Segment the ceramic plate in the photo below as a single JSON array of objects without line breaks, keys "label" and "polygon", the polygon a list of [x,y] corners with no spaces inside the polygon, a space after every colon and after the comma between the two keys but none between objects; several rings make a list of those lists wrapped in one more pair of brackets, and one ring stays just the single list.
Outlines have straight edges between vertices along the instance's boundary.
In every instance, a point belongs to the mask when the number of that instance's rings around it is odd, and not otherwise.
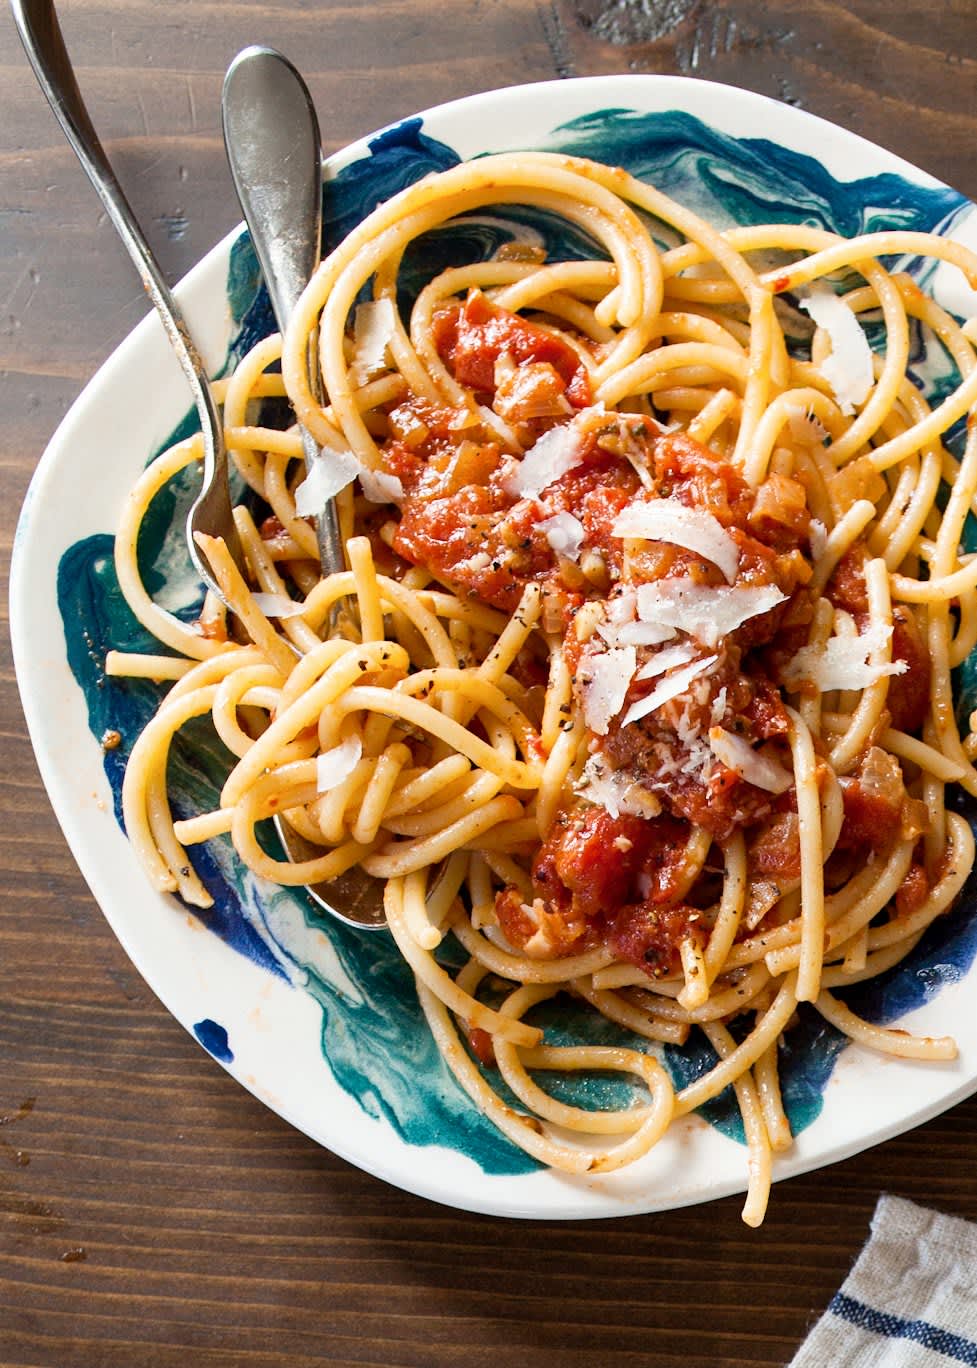
[{"label": "ceramic plate", "polygon": [[[188,392],[154,317],[138,327],[87,386],[50,444],[32,483],[18,530],[12,573],[12,622],[18,678],[40,769],[74,855],[112,927],[141,973],[173,1014],[237,1080],[293,1124],[351,1162],[405,1189],[460,1208],[528,1218],[602,1217],[674,1207],[745,1188],[746,1154],[735,1108],[726,1097],[679,1123],[645,1160],[618,1174],[570,1179],[541,1169],[479,1117],[439,1060],[417,1006],[412,980],[385,934],[360,934],[320,920],[301,893],[272,888],[241,869],[227,843],[218,841],[193,855],[216,903],[202,916],[148,889],[120,827],[117,802],[126,752],[154,706],[155,688],[104,679],[106,647],[149,648],[121,601],[111,565],[112,536],[125,492],[154,453],[187,425]],[[896,225],[977,240],[977,211],[952,190],[864,140],[803,113],[735,89],[676,78],[622,76],[541,84],[482,95],[434,109],[349,148],[330,162],[326,230],[332,246],[380,200],[421,176],[482,153],[528,147],[577,153],[624,166],[722,226],[778,219],[811,223],[848,235]],[[972,883],[957,909],[938,923],[907,962],[875,984],[849,990],[848,1001],[871,1019],[958,1038],[961,1057],[950,1065],[925,1065],[880,1058],[851,1046],[807,1008],[783,1049],[780,1069],[797,1144],[775,1164],[778,1178],[826,1164],[919,1123],[977,1089],[977,921]],[[211,251],[177,290],[209,365],[218,373],[273,325],[250,245],[237,231]],[[180,533],[192,488],[179,484],[158,500],[140,550],[149,583],[166,607],[192,615],[199,601]],[[489,254],[508,237],[542,234],[554,251],[585,252],[587,244],[528,214],[502,210],[439,233],[417,267]],[[175,808],[180,815],[212,804],[227,759],[202,726],[180,742],[171,765]],[[910,259],[898,264],[958,313],[972,312],[975,301],[953,269]],[[606,1038],[617,1030],[563,1002],[548,1009],[552,1037]],[[952,381],[940,357],[917,336],[914,361],[921,382],[935,393]],[[711,1065],[705,1043],[664,1052],[678,1084]],[[623,1083],[579,1083],[591,1103],[621,1102]],[[104,754],[98,740],[109,727],[123,734],[121,748]]]}]

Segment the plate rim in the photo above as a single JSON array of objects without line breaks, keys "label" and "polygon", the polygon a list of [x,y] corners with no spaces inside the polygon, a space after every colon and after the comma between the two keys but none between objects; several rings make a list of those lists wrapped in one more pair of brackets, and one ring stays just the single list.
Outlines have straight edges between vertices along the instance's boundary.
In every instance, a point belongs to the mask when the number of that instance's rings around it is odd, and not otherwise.
[{"label": "plate rim", "polygon": [[[151,311],[132,329],[88,379],[51,436],[32,477],[16,527],[10,565],[10,630],[18,688],[38,767],[61,830],[87,884],[113,932],[148,987],[196,1041],[192,1026],[174,1005],[165,981],[166,969],[147,961],[143,949],[114,908],[109,908],[99,890],[104,884],[78,826],[65,818],[66,791],[28,688],[32,647],[25,626],[29,619],[32,588],[26,571],[33,510],[43,502],[49,484],[57,477],[62,449],[104,389],[110,390],[134,353],[162,330]],[[823,130],[840,141],[844,160],[883,159],[887,169],[923,187],[954,189],[930,173],[839,124],[740,87],[681,76],[625,73],[526,83],[472,94],[397,119],[339,150],[326,161],[327,180],[349,162],[365,155],[373,140],[415,118],[436,138],[455,120],[478,117],[485,108],[497,104],[538,106],[551,93],[559,95],[545,115],[550,130],[560,125],[559,106],[572,91],[583,97],[602,91],[600,102],[591,100],[592,109],[610,108],[607,93],[656,89],[662,96],[694,90],[699,98],[778,113],[777,136],[765,139],[773,144],[795,147],[794,131]],[[294,1109],[272,1101],[228,1063],[217,1060],[240,1084],[302,1132],[347,1161],[404,1190],[458,1209],[510,1217],[557,1219],[593,1218],[668,1210],[745,1190],[745,1161],[743,1181],[732,1179],[675,1200],[665,1193],[617,1208],[581,1210],[571,1202],[565,1208],[514,1201],[503,1211],[498,1201],[445,1195],[424,1181],[411,1182],[401,1165],[364,1164],[360,1153],[345,1148],[336,1136],[324,1141]],[[824,1152],[806,1155],[799,1138],[793,1151],[775,1162],[776,1180],[827,1166],[920,1125],[977,1091],[977,1062],[972,1075],[908,1116]],[[188,309],[192,327],[192,304],[205,290],[219,288],[226,298],[226,268],[232,247],[244,229],[240,223],[215,243],[177,284],[175,293]],[[397,1140],[395,1148],[420,1153],[428,1149]],[[170,904],[171,900],[145,886],[148,899]],[[220,270],[224,278],[216,288],[209,280]],[[727,132],[720,110],[715,125]],[[692,99],[674,105],[687,112]],[[509,1176],[509,1184],[518,1188],[520,1176]],[[695,114],[709,123],[709,115],[698,109]]]}]

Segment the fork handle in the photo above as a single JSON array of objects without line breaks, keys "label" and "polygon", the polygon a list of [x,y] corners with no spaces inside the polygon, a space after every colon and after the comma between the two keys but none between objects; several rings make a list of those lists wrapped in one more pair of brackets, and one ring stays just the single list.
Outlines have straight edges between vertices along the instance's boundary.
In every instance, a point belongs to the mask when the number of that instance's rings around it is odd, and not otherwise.
[{"label": "fork handle", "polygon": [[[219,414],[202,362],[182,314],[117,179],[88,114],[65,45],[53,0],[11,0],[13,15],[22,42],[41,89],[126,248],[157,311],[191,389],[201,423],[204,445],[204,487],[227,488],[227,465]],[[235,559],[240,559],[239,545],[228,546]],[[208,567],[197,564],[209,581]]]},{"label": "fork handle", "polygon": [[[16,25],[35,75],[70,144],[95,189],[137,269],[147,293],[158,312],[191,387],[197,408],[206,419],[203,425],[206,446],[209,429],[217,429],[220,420],[209,387],[201,384],[202,364],[183,317],[124,194],[95,131],[76,80],[52,0],[11,0]],[[205,462],[205,479],[210,473]],[[215,460],[211,449],[210,464]]]}]

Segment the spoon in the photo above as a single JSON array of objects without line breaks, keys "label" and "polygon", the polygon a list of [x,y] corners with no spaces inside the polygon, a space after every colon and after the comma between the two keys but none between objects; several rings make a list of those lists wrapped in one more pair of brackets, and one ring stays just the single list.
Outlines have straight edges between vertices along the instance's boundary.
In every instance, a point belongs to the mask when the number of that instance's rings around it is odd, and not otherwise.
[{"label": "spoon", "polygon": [[[300,74],[282,54],[268,47],[253,46],[242,51],[229,66],[222,93],[222,129],[232,176],[280,331],[284,333],[301,294],[318,264],[321,243],[322,179],[319,129],[312,98]],[[323,910],[348,925],[371,929],[385,928],[381,883],[356,867],[331,882],[306,887],[308,892]],[[327,575],[346,568],[334,499],[329,501],[316,522],[322,571]],[[319,853],[283,820],[274,819],[288,857],[295,863]],[[307,467],[322,458],[315,439],[303,429],[302,440]]]},{"label": "spoon", "polygon": [[222,426],[207,374],[184,318],[115,175],[94,128],[79,89],[52,0],[11,0],[15,23],[34,73],[69,143],[83,167],[137,269],[188,382],[200,420],[203,439],[203,487],[190,512],[187,525],[188,548],[195,567],[204,583],[223,601],[223,595],[207,561],[193,539],[195,529],[222,537],[239,569],[244,569],[244,556],[233,517],[228,484],[227,459]]}]

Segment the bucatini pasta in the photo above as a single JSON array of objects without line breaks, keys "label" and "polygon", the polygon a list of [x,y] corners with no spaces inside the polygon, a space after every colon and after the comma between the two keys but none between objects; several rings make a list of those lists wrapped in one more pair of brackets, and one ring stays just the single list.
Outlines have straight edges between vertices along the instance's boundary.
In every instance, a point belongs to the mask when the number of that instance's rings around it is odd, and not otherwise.
[{"label": "bucatini pasta", "polygon": [[[388,928],[415,975],[423,1009],[445,1061],[477,1107],[538,1160],[575,1174],[611,1170],[640,1158],[679,1117],[734,1085],[751,1151],[745,1220],[763,1219],[774,1152],[792,1143],[778,1088],[777,1045],[803,1001],[864,1047],[916,1059],[952,1058],[954,1042],[884,1029],[857,1018],[835,992],[894,966],[954,899],[974,862],[971,828],[943,802],[948,783],[977,796],[977,737],[957,732],[950,673],[977,643],[977,559],[961,551],[962,526],[977,497],[977,430],[970,422],[959,462],[943,438],[977,400],[974,334],[881,260],[909,252],[951,262],[977,287],[977,257],[941,237],[890,231],[847,241],[811,227],[779,224],[719,231],[621,170],[572,157],[515,153],[483,158],[420,181],[376,209],[319,268],[285,337],[261,341],[220,387],[227,441],[250,493],[234,513],[249,570],[243,577],[220,541],[201,542],[237,625],[213,597],[189,626],[150,601],[135,563],[138,528],[157,491],[201,453],[196,437],[158,457],[133,489],[115,544],[119,581],[135,614],[175,656],[109,656],[110,673],[174,681],[131,752],[123,790],[125,826],[154,887],[208,903],[185,847],[226,833],[254,872],[289,886],[331,880],[356,864],[383,882]],[[519,243],[434,276],[403,315],[397,305],[398,269],[410,243],[460,214],[506,204],[529,205],[571,221],[594,241],[593,260],[553,261]],[[218,808],[173,824],[166,795],[166,756],[177,730],[208,714],[230,757]],[[559,993],[573,995],[623,1028],[621,1047],[548,1044],[532,1009]],[[618,1111],[591,1111],[556,1100],[539,1081],[552,1071],[614,1071],[633,1078],[646,1099]],[[935,334],[959,370],[959,386],[933,409],[907,374],[912,319]],[[700,1030],[716,1051],[716,1067],[676,1093],[657,1051]],[[312,517],[337,496],[349,566],[322,578]],[[260,427],[259,400],[284,394],[323,452],[307,470],[299,431]],[[255,827],[280,814],[317,852],[294,864],[266,854]],[[679,231],[684,245],[659,251],[647,215]],[[324,403],[307,373],[311,338],[317,337]],[[448,936],[467,956],[459,973],[438,960]],[[884,325],[885,348],[868,347],[865,319]]]}]

